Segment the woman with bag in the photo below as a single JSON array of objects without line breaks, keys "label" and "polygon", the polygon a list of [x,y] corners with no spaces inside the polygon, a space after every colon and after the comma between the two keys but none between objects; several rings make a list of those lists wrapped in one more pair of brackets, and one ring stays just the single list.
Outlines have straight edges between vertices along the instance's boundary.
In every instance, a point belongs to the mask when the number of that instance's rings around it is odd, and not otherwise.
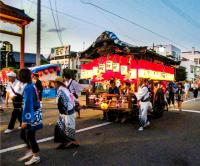
[{"label": "woman with bag", "polygon": [[29,159],[30,157],[30,160],[26,162],[25,161],[25,165],[31,165],[40,162],[39,152],[40,150],[35,137],[36,131],[42,128],[43,127],[42,122],[42,115],[38,93],[36,89],[36,88],[32,82],[31,75],[31,71],[28,69],[21,69],[19,72],[19,79],[24,85],[25,86],[23,94],[23,102],[24,102],[22,114],[22,123],[21,138],[23,139],[27,146],[27,151],[24,157],[20,158],[19,161],[23,161]]},{"label": "woman with bag", "polygon": [[75,105],[74,109],[78,114],[78,118],[80,118],[80,110],[81,108],[78,98],[81,94],[82,89],[83,89],[78,82],[74,79],[73,78],[71,74],[69,73],[64,73],[63,75],[65,79],[65,84],[70,93],[72,93],[74,96],[75,101]]},{"label": "woman with bag", "polygon": [[60,143],[60,145],[56,148],[59,149],[70,148],[74,148],[79,146],[79,144],[75,139],[75,120],[76,114],[74,110],[74,105],[75,100],[73,94],[70,93],[66,86],[62,77],[58,77],[53,81],[55,81],[54,83],[57,90],[57,102],[59,113],[59,117],[57,123],[55,127],[54,140],[54,142]]}]

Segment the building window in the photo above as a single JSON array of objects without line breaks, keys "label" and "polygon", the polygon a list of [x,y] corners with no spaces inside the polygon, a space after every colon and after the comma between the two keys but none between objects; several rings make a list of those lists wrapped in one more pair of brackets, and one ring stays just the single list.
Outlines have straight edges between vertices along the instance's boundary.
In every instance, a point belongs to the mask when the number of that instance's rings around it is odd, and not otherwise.
[{"label": "building window", "polygon": [[199,64],[199,59],[198,58],[194,58],[194,61],[196,65]]},{"label": "building window", "polygon": [[193,73],[194,71],[194,70],[193,66],[190,66],[190,73]]}]

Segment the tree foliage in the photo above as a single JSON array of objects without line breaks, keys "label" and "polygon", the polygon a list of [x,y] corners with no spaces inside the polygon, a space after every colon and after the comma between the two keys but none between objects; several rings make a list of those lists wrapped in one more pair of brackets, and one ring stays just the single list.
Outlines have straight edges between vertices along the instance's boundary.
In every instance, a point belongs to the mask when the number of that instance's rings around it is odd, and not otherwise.
[{"label": "tree foliage", "polygon": [[78,70],[73,70],[68,68],[64,68],[66,69],[63,69],[63,75],[67,73],[68,74],[70,75],[72,79],[76,79],[77,71]]},{"label": "tree foliage", "polygon": [[180,67],[175,69],[175,80],[178,81],[185,81],[187,79],[187,75],[186,68],[181,66]]}]

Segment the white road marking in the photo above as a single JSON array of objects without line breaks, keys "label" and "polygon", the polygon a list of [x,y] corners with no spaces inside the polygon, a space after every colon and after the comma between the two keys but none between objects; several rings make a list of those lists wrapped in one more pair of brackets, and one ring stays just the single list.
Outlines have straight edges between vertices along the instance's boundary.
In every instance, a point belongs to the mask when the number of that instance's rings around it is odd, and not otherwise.
[{"label": "white road marking", "polygon": [[189,112],[196,113],[200,113],[200,111],[192,110],[181,110],[184,112]]},{"label": "white road marking", "polygon": [[[76,133],[78,133],[89,130],[96,128],[97,128],[111,124],[113,122],[107,122],[100,124],[96,125],[81,129],[77,130]],[[0,150],[0,154],[11,151],[19,149],[26,147],[26,144],[23,144],[15,146],[8,148],[2,149]],[[36,142],[40,143],[52,140],[55,138],[53,137],[49,137],[47,138],[41,139]]]},{"label": "white road marking", "polygon": [[186,103],[191,101],[200,99],[200,97],[196,98],[190,99],[188,100],[182,102],[185,103]]},{"label": "white road marking", "polygon": [[[78,133],[89,130],[100,127],[111,124],[113,122],[106,122],[98,125],[96,125],[89,127],[77,130],[76,133]],[[19,149],[26,147],[26,144],[23,144],[15,146],[9,148],[3,149],[0,150],[0,154],[11,151]],[[47,138],[41,139],[36,142],[40,143],[52,140],[55,138],[53,137],[49,137]],[[181,110],[184,112],[189,112],[200,113],[200,111],[190,110]],[[191,101],[200,99],[200,97],[199,97],[195,99],[190,99],[183,102],[184,103],[189,102]],[[179,110],[177,109],[172,109],[175,110]]]},{"label": "white road marking", "polygon": [[[181,112],[189,112],[196,113],[200,113],[200,111],[194,110],[188,110],[182,109],[182,111],[180,111]],[[179,109],[171,109],[170,111],[174,112],[172,111],[178,111],[179,113],[179,111]]]}]

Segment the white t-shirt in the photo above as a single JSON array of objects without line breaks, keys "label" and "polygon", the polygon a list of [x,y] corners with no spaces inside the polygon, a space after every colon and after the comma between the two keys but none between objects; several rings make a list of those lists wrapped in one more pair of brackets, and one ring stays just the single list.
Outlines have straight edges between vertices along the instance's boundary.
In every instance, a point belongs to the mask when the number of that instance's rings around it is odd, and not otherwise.
[{"label": "white t-shirt", "polygon": [[184,90],[187,91],[189,90],[190,86],[190,84],[189,83],[185,83],[184,86]]},{"label": "white t-shirt", "polygon": [[[15,92],[22,95],[23,94],[24,86],[21,82],[16,79],[13,83],[10,82],[7,84],[6,91],[9,92],[9,95],[12,99],[15,95],[16,96],[14,92],[13,91],[14,89]],[[13,90],[11,89],[13,88]]]}]

